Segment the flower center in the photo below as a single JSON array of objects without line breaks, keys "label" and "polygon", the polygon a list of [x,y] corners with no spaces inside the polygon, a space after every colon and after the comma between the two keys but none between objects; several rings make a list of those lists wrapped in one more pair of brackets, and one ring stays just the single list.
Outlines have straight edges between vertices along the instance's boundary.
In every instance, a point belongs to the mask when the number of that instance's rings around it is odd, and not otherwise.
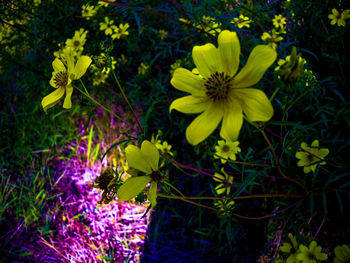
[{"label": "flower center", "polygon": [[55,73],[55,76],[53,80],[56,86],[59,87],[66,87],[66,86],[68,82],[68,76],[67,72],[62,71]]},{"label": "flower center", "polygon": [[314,260],[315,258],[314,254],[310,252],[307,252],[307,256],[309,260]]},{"label": "flower center", "polygon": [[204,85],[206,88],[206,95],[215,102],[216,101],[223,101],[227,99],[228,98],[228,94],[231,87],[231,84],[232,78],[224,74],[226,73],[221,73],[215,72],[217,73],[212,74],[206,81]]},{"label": "flower center", "polygon": [[156,182],[163,182],[165,178],[164,179],[159,171],[153,171],[150,175],[151,179]]},{"label": "flower center", "polygon": [[76,40],[75,39],[74,43],[73,43],[75,47],[81,46],[80,45],[80,41]]},{"label": "flower center", "polygon": [[230,148],[228,145],[224,145],[222,149],[223,152],[229,152]]}]

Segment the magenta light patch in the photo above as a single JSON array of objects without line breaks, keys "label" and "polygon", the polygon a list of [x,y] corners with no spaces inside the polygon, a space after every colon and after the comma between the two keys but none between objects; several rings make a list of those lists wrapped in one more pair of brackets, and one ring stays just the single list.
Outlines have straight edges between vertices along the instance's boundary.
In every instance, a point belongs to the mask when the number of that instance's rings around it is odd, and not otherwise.
[{"label": "magenta light patch", "polygon": [[[139,205],[127,202],[119,202],[115,200],[109,204],[98,204],[101,198],[102,191],[94,188],[90,185],[100,174],[102,167],[106,167],[107,162],[105,157],[104,163],[97,161],[92,167],[88,167],[88,162],[82,160],[80,156],[86,156],[87,143],[85,139],[77,145],[73,142],[65,148],[61,154],[71,156],[64,158],[60,157],[56,158],[56,171],[59,175],[54,184],[54,194],[58,195],[53,201],[54,213],[50,216],[55,229],[48,235],[39,236],[38,245],[32,245],[32,252],[36,262],[127,262],[131,263],[139,262],[149,222],[149,213],[141,219],[149,204]],[[121,163],[126,160],[117,160],[117,167],[112,167],[121,172]],[[100,141],[101,147],[101,152],[105,151],[108,145]],[[70,154],[73,148],[77,149],[76,153]],[[116,122],[112,122],[112,126],[117,126]],[[113,127],[116,131],[119,127]],[[84,133],[83,128],[80,133]],[[93,141],[95,146],[97,141]]]}]

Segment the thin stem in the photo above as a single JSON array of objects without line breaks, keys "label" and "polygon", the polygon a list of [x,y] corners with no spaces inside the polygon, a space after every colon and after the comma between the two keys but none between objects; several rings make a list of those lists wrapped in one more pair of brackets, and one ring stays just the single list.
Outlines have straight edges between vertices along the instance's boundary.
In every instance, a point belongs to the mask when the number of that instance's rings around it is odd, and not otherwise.
[{"label": "thin stem", "polygon": [[270,148],[273,155],[274,161],[277,168],[280,174],[286,179],[297,184],[303,188],[307,193],[308,191],[304,185],[298,181],[285,175],[281,168],[279,163],[278,158],[275,151],[273,146],[267,136],[263,129],[261,132],[264,138],[268,144]]},{"label": "thin stem", "polygon": [[183,197],[185,197],[185,195],[179,190],[174,186],[171,184],[165,181],[164,183],[173,189],[177,192]]},{"label": "thin stem", "polygon": [[[83,91],[77,87],[74,88],[77,89],[79,91],[94,103],[98,106],[102,108],[106,111],[113,115],[115,117],[119,120],[122,121],[122,118],[117,115],[109,109],[104,106],[98,102],[98,101],[91,97],[91,95],[87,92]],[[84,88],[86,91],[86,89],[82,81],[80,79],[80,81]]]},{"label": "thin stem", "polygon": [[225,158],[222,157],[218,155],[215,156],[217,156],[221,159],[225,160],[231,163],[246,165],[254,166],[267,167],[271,167],[271,165],[267,164],[252,163],[248,162],[244,162],[240,161],[232,160]]},{"label": "thin stem", "polygon": [[115,74],[113,69],[111,69],[113,76],[116,82],[119,89],[120,90],[123,97],[127,103],[135,118],[140,130],[141,131],[143,135],[145,135],[144,130],[133,108],[124,91],[116,75]]},{"label": "thin stem", "polygon": [[191,201],[183,197],[175,196],[170,196],[159,193],[157,193],[157,196],[171,199],[179,199],[186,202],[199,206],[205,208],[216,211],[218,211],[220,210],[212,207],[211,207],[198,203]]}]

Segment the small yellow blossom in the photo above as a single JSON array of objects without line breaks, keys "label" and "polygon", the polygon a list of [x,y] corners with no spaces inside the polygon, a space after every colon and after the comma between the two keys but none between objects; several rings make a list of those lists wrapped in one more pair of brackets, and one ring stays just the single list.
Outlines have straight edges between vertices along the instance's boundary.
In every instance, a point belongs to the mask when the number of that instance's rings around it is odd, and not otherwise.
[{"label": "small yellow blossom", "polygon": [[268,43],[271,47],[275,49],[277,46],[277,44],[275,43],[282,41],[283,39],[284,38],[277,33],[275,29],[272,29],[271,34],[267,32],[264,32],[261,38],[264,41]]},{"label": "small yellow blossom", "polygon": [[191,145],[196,145],[206,139],[218,126],[222,121],[220,136],[227,141],[236,141],[239,135],[243,122],[243,112],[249,121],[267,121],[271,119],[273,115],[273,108],[270,101],[263,91],[250,87],[257,83],[263,76],[266,71],[273,63],[277,56],[277,52],[267,45],[259,45],[254,48],[247,60],[246,64],[238,74],[240,55],[240,43],[236,32],[232,32],[225,30],[218,35],[218,49],[211,42],[201,46],[195,46],[192,51],[193,60],[201,76],[199,76],[184,68],[177,68],[171,80],[171,84],[177,89],[192,94],[175,100],[171,104],[169,109],[170,113],[173,109],[186,114],[199,114],[190,125],[186,128],[186,139]]},{"label": "small yellow blossom", "polygon": [[349,246],[345,245],[338,245],[334,250],[335,256],[334,263],[346,263],[350,262],[350,250]]},{"label": "small yellow blossom", "polygon": [[221,159],[221,163],[226,163],[228,159],[235,160],[236,160],[236,154],[241,151],[240,147],[238,147],[239,143],[238,141],[233,142],[231,141],[219,140],[217,146],[215,146],[216,154],[215,152],[214,158],[218,159],[219,158]]},{"label": "small yellow blossom", "polygon": [[129,165],[133,168],[144,173],[145,175],[138,176],[134,176],[126,180],[120,187],[117,192],[117,196],[119,201],[126,201],[130,200],[142,192],[145,187],[151,182],[148,194],[148,199],[151,203],[152,207],[156,206],[157,189],[158,185],[156,183],[163,182],[165,178],[161,174],[158,169],[159,169],[159,150],[150,141],[146,140],[142,142],[141,148],[134,145],[128,145],[125,150],[126,154],[126,159]]},{"label": "small yellow blossom", "polygon": [[114,20],[111,20],[107,17],[105,17],[104,20],[105,20],[104,22],[100,22],[99,25],[100,25],[100,29],[101,31],[105,31],[105,34],[108,35],[112,35],[113,31],[113,30],[116,26],[112,25],[114,24]]},{"label": "small yellow blossom", "polygon": [[203,16],[202,19],[197,27],[198,29],[202,30],[207,33],[212,35],[215,36],[219,33],[221,32],[218,21],[217,23],[215,19],[209,16]]},{"label": "small yellow blossom", "polygon": [[329,154],[329,149],[325,148],[320,149],[319,146],[319,142],[318,140],[314,140],[311,145],[311,147],[308,147],[306,143],[304,141],[301,145],[301,149],[304,150],[296,153],[296,158],[300,159],[297,164],[300,167],[304,166],[304,173],[308,173],[312,171],[315,172],[316,169],[318,165],[323,165],[327,162],[323,161],[325,157]]},{"label": "small yellow blossom", "polygon": [[[101,1],[98,1],[98,4],[99,6],[108,7],[109,3]],[[109,2],[115,2],[115,0],[106,0]]]},{"label": "small yellow blossom", "polygon": [[113,28],[113,30],[112,39],[116,39],[115,38],[119,39],[123,36],[129,35],[129,32],[127,31],[129,27],[129,24],[127,23],[125,24],[120,24],[119,27],[117,27]]},{"label": "small yellow blossom", "polygon": [[[224,180],[232,184],[233,182],[233,176],[228,175],[224,170],[224,168],[222,168],[221,171],[224,175],[217,173],[215,173],[213,179],[218,182],[221,182],[215,188],[217,194],[219,195],[224,194],[229,195],[231,187],[227,183],[222,181],[223,179]],[[221,178],[222,180],[220,180]]]},{"label": "small yellow blossom", "polygon": [[62,97],[66,94],[63,105],[63,108],[69,109],[72,108],[71,96],[73,91],[72,80],[76,80],[81,78],[85,73],[91,62],[91,58],[87,56],[81,56],[75,64],[74,59],[71,48],[67,48],[65,56],[65,60],[66,66],[60,59],[56,58],[53,62],[52,65],[54,69],[50,83],[52,87],[56,88],[56,90],[43,98],[41,103],[43,108],[45,112],[50,108],[56,105]]},{"label": "small yellow blossom", "polygon": [[150,66],[145,63],[142,62],[138,68],[138,74],[144,74],[142,75],[146,74],[149,69]]},{"label": "small yellow blossom", "polygon": [[108,76],[109,75],[104,72],[100,71],[95,71],[93,77],[93,86],[98,86],[104,83],[105,83],[105,81]]},{"label": "small yellow blossom", "polygon": [[80,53],[81,52],[83,51],[86,40],[86,38],[88,31],[86,31],[82,28],[79,30],[75,31],[74,35],[72,39],[67,39],[66,42],[66,46],[71,48]]},{"label": "small yellow blossom", "polygon": [[174,63],[170,65],[170,74],[173,75],[175,70],[180,67],[181,67],[181,60],[179,59],[177,59]]},{"label": "small yellow blossom", "polygon": [[98,10],[98,7],[96,7],[92,5],[87,4],[82,6],[82,15],[85,19],[90,20],[90,18],[96,14]]},{"label": "small yellow blossom", "polygon": [[281,247],[279,248],[282,252],[287,254],[289,255],[287,259],[286,263],[293,263],[297,262],[297,255],[300,251],[299,252],[299,247],[297,241],[296,242],[296,237],[289,233],[288,236],[291,242],[291,244],[286,242],[282,243]]},{"label": "small yellow blossom", "polygon": [[127,59],[125,55],[123,54],[121,54],[121,57],[117,59],[118,65],[123,64],[121,65],[125,65],[127,63]]},{"label": "small yellow blossom", "polygon": [[233,211],[235,206],[235,202],[234,201],[224,200],[215,200],[214,202],[214,206],[219,210],[218,213],[218,215],[219,217],[228,216],[232,215],[232,211]]},{"label": "small yellow blossom", "polygon": [[159,35],[161,40],[164,40],[167,36],[168,32],[164,30],[159,30]]},{"label": "small yellow blossom", "polygon": [[286,23],[286,18],[284,17],[281,16],[283,15],[275,15],[275,16],[272,20],[273,24],[275,28],[283,28]]},{"label": "small yellow blossom", "polygon": [[239,28],[247,27],[248,28],[250,27],[250,23],[252,22],[249,17],[247,17],[241,14],[238,18],[234,18],[232,22],[231,23],[236,25]]},{"label": "small yellow blossom", "polygon": [[309,247],[302,245],[299,246],[299,252],[297,255],[297,260],[301,261],[303,263],[316,263],[320,261],[324,261],[328,259],[328,258],[327,254],[323,253],[321,253],[322,248],[321,246],[317,246],[317,242],[316,241],[312,241],[309,245]]},{"label": "small yellow blossom", "polygon": [[350,16],[350,11],[349,9],[345,10],[340,14],[338,10],[334,8],[332,10],[332,14],[330,14],[329,13],[328,18],[331,19],[331,25],[344,26],[346,25],[345,20],[349,18]]}]

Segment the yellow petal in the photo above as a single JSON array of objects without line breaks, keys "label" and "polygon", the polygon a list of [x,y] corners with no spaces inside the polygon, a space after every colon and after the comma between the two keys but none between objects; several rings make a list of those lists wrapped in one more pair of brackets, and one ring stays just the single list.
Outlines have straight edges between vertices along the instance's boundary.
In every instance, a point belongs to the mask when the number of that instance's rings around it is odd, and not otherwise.
[{"label": "yellow petal", "polygon": [[147,174],[153,173],[152,172],[151,167],[149,163],[144,158],[143,154],[141,154],[140,150],[137,146],[133,145],[128,145],[126,149],[125,148],[126,154],[126,159],[130,167],[131,166],[133,168],[146,173]]},{"label": "yellow petal", "polygon": [[337,9],[333,8],[332,10],[332,14],[333,12],[334,16],[338,17],[336,16],[339,16],[339,13]]},{"label": "yellow petal", "polygon": [[223,30],[218,37],[218,44],[219,50],[221,57],[221,61],[223,65],[223,69],[225,73],[232,77],[235,75],[239,66],[240,44],[238,37],[236,32],[231,32],[227,30]]},{"label": "yellow petal", "polygon": [[262,121],[266,122],[272,118],[274,111],[270,101],[267,97],[263,91],[256,89],[249,88],[245,89],[234,89],[234,94],[239,98],[241,105],[242,109],[244,113],[250,121]]},{"label": "yellow petal", "polygon": [[190,93],[194,95],[200,96],[205,94],[205,90],[204,85],[205,81],[199,76],[184,68],[177,68],[175,71],[173,76],[171,80],[171,84],[178,90]]},{"label": "yellow petal", "polygon": [[142,191],[151,180],[150,176],[139,176],[135,177],[132,177],[128,179],[124,182],[122,186],[120,186],[117,192],[117,196],[119,201],[127,201],[138,195],[138,194],[142,192]]},{"label": "yellow petal", "polygon": [[323,158],[327,156],[329,153],[329,149],[325,148],[321,149],[319,149],[318,154],[319,156]]},{"label": "yellow petal", "polygon": [[[67,70],[69,73],[69,74],[73,71],[74,67],[74,58],[72,52],[72,48],[68,47],[65,49],[65,53],[64,53],[67,64]],[[70,79],[70,76],[69,77]]]},{"label": "yellow petal", "polygon": [[[295,156],[297,157],[295,158],[301,159],[301,161],[307,160],[309,154],[305,152],[297,152]],[[304,162],[303,165],[305,164]]]},{"label": "yellow petal", "polygon": [[314,140],[311,145],[311,147],[315,147],[315,148],[319,147],[319,141],[318,140]]},{"label": "yellow petal", "polygon": [[49,83],[50,83],[51,86],[55,88],[58,88],[55,83],[54,79],[57,71],[53,72],[52,71],[52,76]]},{"label": "yellow petal", "polygon": [[186,138],[189,143],[193,145],[196,145],[206,139],[216,128],[220,122],[223,116],[223,108],[213,103],[208,107],[208,109],[193,120],[186,130]]},{"label": "yellow petal", "polygon": [[56,105],[59,101],[64,95],[65,91],[65,88],[58,88],[53,92],[43,98],[41,104],[45,112],[50,108]]},{"label": "yellow petal", "polygon": [[52,63],[53,68],[55,72],[66,72],[66,69],[64,65],[60,59],[56,58],[55,59]]},{"label": "yellow petal", "polygon": [[78,60],[72,72],[71,73],[72,79],[75,80],[79,79],[85,74],[87,69],[91,63],[91,58],[87,56],[81,56]]},{"label": "yellow petal", "polygon": [[158,169],[159,156],[159,152],[155,145],[149,141],[148,140],[144,140],[141,146],[141,153],[143,157],[146,161],[152,170],[153,171],[157,171]]},{"label": "yellow petal", "polygon": [[237,140],[241,128],[243,123],[243,118],[242,109],[240,105],[237,100],[232,100],[232,102],[228,104],[225,108],[224,113],[223,120],[220,132],[220,136],[226,140],[227,141],[233,141]]},{"label": "yellow petal", "polygon": [[66,94],[63,105],[63,108],[67,109],[71,109],[72,107],[71,96],[73,91],[73,87],[71,85],[66,87]]},{"label": "yellow petal", "polygon": [[156,203],[157,193],[157,184],[154,180],[151,184],[148,195],[148,199],[150,202],[153,209],[156,206],[157,202]]},{"label": "yellow petal", "polygon": [[204,111],[208,107],[210,103],[209,101],[202,98],[195,97],[190,95],[191,96],[186,96],[175,100],[170,104],[169,111],[170,111],[174,109],[180,112],[188,114],[189,113],[200,113]]},{"label": "yellow petal", "polygon": [[214,73],[217,72],[223,72],[223,69],[221,61],[220,54],[217,48],[212,44],[209,43],[201,46],[195,46],[193,49],[192,54],[194,62],[198,70],[203,77],[208,78]]},{"label": "yellow petal", "polygon": [[233,88],[244,88],[249,87],[257,83],[263,76],[265,72],[273,63],[277,59],[277,55],[276,51],[272,48],[266,45],[257,45],[252,51],[248,59],[246,65],[242,69],[236,76],[232,82]]}]

